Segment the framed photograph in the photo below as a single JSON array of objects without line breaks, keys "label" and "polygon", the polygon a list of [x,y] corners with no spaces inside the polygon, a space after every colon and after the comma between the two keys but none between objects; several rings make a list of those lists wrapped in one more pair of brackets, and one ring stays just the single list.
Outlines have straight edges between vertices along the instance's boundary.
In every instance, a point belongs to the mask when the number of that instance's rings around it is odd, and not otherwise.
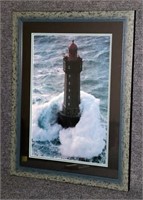
[{"label": "framed photograph", "polygon": [[[30,110],[29,148],[29,157],[31,158],[64,162],[64,166],[68,163],[83,164],[94,166],[108,167],[109,121],[110,82],[111,66],[112,34],[64,33],[32,33],[31,38],[31,57]],[[75,59],[71,56],[75,54]],[[66,26],[68,27],[68,22]]]},{"label": "framed photograph", "polygon": [[12,152],[11,173],[17,175],[37,177],[80,184],[83,184],[127,191],[129,188],[129,162],[130,132],[132,76],[133,35],[134,25],[134,11],[99,11],[94,12],[77,12],[19,13],[15,12],[13,16],[13,95]]}]

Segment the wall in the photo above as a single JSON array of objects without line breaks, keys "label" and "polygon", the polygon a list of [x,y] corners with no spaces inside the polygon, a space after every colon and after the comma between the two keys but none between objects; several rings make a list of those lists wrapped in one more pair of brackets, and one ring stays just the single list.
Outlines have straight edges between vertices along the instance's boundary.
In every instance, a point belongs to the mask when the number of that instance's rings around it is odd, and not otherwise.
[{"label": "wall", "polygon": [[[83,0],[63,1],[59,0],[47,1],[42,0],[28,1],[23,0],[3,1],[0,2],[1,6],[1,21],[2,25],[1,46],[2,52],[1,56],[2,66],[1,74],[2,80],[2,121],[1,128],[2,132],[1,141],[1,150],[1,178],[2,188],[1,186],[2,199],[142,199],[142,139],[142,120],[141,116],[142,110],[142,106],[141,91],[143,87],[142,70],[142,52],[143,48],[142,33],[142,17],[143,11],[141,3],[141,0],[104,0],[99,1],[91,0],[87,1]],[[11,118],[11,91],[12,59],[12,11],[67,11],[102,10],[132,10],[136,10],[135,35],[134,65],[133,84],[132,116],[131,148],[131,159],[130,163],[131,165],[130,188],[130,192],[122,192],[86,186],[70,184],[52,181],[31,178],[10,176],[10,154],[11,148],[10,144],[11,138],[10,126]]]}]

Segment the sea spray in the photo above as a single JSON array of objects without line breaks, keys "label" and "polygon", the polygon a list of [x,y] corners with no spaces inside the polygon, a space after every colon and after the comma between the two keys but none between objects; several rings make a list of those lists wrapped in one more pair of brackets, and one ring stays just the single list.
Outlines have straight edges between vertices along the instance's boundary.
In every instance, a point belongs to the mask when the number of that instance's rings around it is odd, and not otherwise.
[{"label": "sea spray", "polygon": [[38,104],[33,104],[32,107],[32,131],[31,129],[32,135],[32,140],[35,141],[51,141],[57,138],[60,130],[62,129],[61,124],[60,126],[57,122],[56,124],[57,118],[57,113],[61,110],[62,106],[63,94],[62,92],[61,94],[56,97],[55,97],[50,101],[48,103]]},{"label": "sea spray", "polygon": [[93,96],[84,92],[81,92],[81,105],[80,103],[81,116],[80,120],[77,125],[73,128],[64,129],[60,130],[60,132],[59,136],[61,144],[60,149],[61,154],[67,157],[81,157],[90,159],[91,158],[95,156],[98,156],[102,151],[105,145],[106,131],[104,127],[102,127],[101,122],[99,106],[100,101]]},{"label": "sea spray", "polygon": [[[58,146],[56,147],[57,155],[57,159],[60,155],[61,158],[77,157],[75,158],[81,157],[87,159],[91,159],[92,157],[96,157],[101,154],[105,146],[106,136],[106,131],[105,126],[102,125],[99,106],[100,104],[100,100],[91,95],[81,91],[81,99],[80,108],[81,116],[80,120],[75,127],[66,129],[61,127],[56,121],[58,112],[62,109],[63,93],[54,98],[49,102],[42,105],[33,105],[32,112],[32,133],[31,137],[32,141],[39,142],[43,142],[50,147],[57,144],[52,143],[55,139],[59,140]],[[49,148],[45,154],[47,158],[52,155]],[[39,156],[44,155],[39,152]],[[56,153],[54,151],[54,157],[56,157]],[[31,152],[34,154],[34,151]],[[36,156],[38,156],[37,154],[36,152]]]}]

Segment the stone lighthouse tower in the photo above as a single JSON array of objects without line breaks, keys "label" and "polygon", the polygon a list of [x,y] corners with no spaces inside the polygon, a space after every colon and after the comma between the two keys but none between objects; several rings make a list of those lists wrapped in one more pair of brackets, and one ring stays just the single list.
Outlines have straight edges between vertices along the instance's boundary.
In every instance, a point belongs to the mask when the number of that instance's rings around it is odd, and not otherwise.
[{"label": "stone lighthouse tower", "polygon": [[79,107],[80,101],[80,73],[82,70],[82,59],[77,55],[77,51],[78,49],[76,44],[75,44],[73,40],[72,43],[69,47],[69,55],[64,57],[63,60],[63,69],[65,73],[64,90],[64,97],[63,108],[61,112],[59,114],[58,120],[60,124],[64,127],[74,127],[77,123],[79,121],[80,115],[80,111]]}]

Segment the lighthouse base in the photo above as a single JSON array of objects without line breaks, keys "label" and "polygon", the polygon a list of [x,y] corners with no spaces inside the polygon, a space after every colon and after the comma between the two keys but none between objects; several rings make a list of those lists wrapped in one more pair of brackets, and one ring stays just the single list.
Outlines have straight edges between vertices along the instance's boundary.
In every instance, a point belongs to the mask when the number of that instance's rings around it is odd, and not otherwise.
[{"label": "lighthouse base", "polygon": [[66,128],[71,127],[75,127],[78,122],[80,118],[80,115],[75,117],[67,116],[62,112],[62,111],[58,113],[58,122],[61,126],[62,124],[62,127]]}]

